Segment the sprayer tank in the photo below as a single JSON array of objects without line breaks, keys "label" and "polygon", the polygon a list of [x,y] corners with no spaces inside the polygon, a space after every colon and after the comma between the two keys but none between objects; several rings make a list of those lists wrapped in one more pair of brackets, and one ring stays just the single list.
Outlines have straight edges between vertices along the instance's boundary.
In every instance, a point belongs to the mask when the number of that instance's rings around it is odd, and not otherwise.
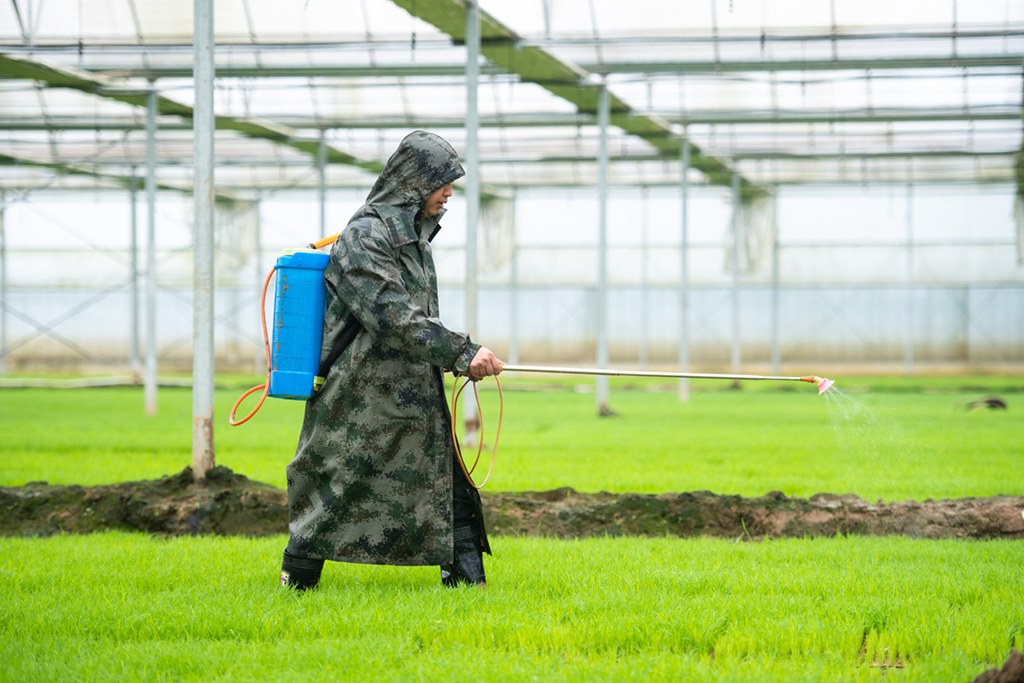
[{"label": "sprayer tank", "polygon": [[305,400],[313,395],[313,382],[319,368],[323,330],[325,289],[324,272],[330,255],[311,250],[299,250],[280,257],[274,266],[277,271],[271,352],[271,366],[269,396],[278,398]]}]

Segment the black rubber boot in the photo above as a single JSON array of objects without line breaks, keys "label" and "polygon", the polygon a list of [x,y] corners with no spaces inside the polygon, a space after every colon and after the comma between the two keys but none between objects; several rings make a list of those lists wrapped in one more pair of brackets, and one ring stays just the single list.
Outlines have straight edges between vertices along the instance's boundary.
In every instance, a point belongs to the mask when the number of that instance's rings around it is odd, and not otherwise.
[{"label": "black rubber boot", "polygon": [[308,558],[295,555],[285,549],[281,572],[280,584],[301,591],[312,589],[318,585],[324,563],[323,559]]},{"label": "black rubber boot", "polygon": [[476,526],[458,527],[454,533],[454,559],[452,564],[441,566],[442,584],[446,587],[453,588],[463,584],[486,587],[486,578],[483,563],[482,552],[479,542]]},{"label": "black rubber boot", "polygon": [[441,566],[442,584],[447,587],[454,587],[464,584],[486,587],[486,581],[483,564],[482,553],[491,553],[483,521],[483,509],[479,493],[471,484],[455,457],[453,449],[453,507],[452,516],[453,526],[454,556],[451,564]]}]

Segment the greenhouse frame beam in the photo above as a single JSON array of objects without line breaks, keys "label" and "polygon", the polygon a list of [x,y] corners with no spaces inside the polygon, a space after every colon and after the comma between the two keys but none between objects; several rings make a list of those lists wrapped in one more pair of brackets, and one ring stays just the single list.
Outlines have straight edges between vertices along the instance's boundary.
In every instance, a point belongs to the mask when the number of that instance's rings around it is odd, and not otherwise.
[{"label": "greenhouse frame beam", "polygon": [[[131,178],[120,173],[114,172],[105,172],[91,167],[70,162],[43,162],[22,157],[17,157],[0,153],[0,166],[20,166],[53,170],[62,175],[72,175],[87,176],[112,181],[127,188],[131,186]],[[156,184],[158,189],[191,194],[192,186],[178,185],[165,182],[161,182]],[[235,192],[221,188],[216,191],[216,198],[227,201],[238,201],[239,197]]]},{"label": "greenhouse frame beam", "polygon": [[[32,80],[42,82],[51,87],[60,87],[73,89],[142,108],[146,107],[148,90],[125,87],[108,78],[75,68],[9,54],[0,53],[0,76]],[[319,140],[302,137],[296,130],[264,120],[226,116],[216,116],[215,127],[219,130],[230,130],[251,138],[263,139],[290,147],[315,157],[319,147]],[[327,149],[328,162],[356,166],[378,174],[385,165],[376,161],[360,159],[328,144]],[[194,112],[192,107],[159,94],[157,98],[157,111],[161,114],[170,114],[192,120]]]},{"label": "greenhouse frame beam", "polygon": [[[1024,31],[1019,23],[1009,23],[1000,28],[965,29],[961,26],[937,29],[895,30],[846,27],[841,30],[814,31],[777,29],[767,32],[758,30],[734,31],[713,36],[703,29],[682,30],[658,35],[636,33],[602,37],[571,33],[546,35],[542,33],[518,35],[514,37],[485,37],[482,42],[513,47],[533,46],[542,47],[584,47],[598,44],[619,46],[636,45],[722,44],[741,43],[839,43],[879,40],[936,40],[1021,37]],[[410,46],[409,38],[368,38],[310,41],[294,35],[263,41],[254,40],[252,33],[234,38],[238,42],[219,42],[216,51],[233,54],[244,54],[298,50],[363,49],[371,47],[378,50],[392,49],[408,51]],[[122,54],[132,51],[160,54],[191,52],[192,44],[179,37],[141,45],[136,37],[131,42],[114,40],[103,43],[82,44],[76,41],[53,41],[32,45],[16,45],[5,48],[13,51],[87,54],[94,51],[115,49]],[[417,39],[417,45],[428,47],[450,47],[448,39],[428,36]]]},{"label": "greenhouse frame beam", "polygon": [[883,70],[945,68],[1019,67],[1024,59],[1024,54],[1002,54],[998,55],[961,55],[855,59],[846,58],[813,60],[762,60],[740,61],[725,60],[719,61],[677,61],[609,62],[581,65],[585,70],[604,75],[614,74],[695,73],[808,71],[835,70]]},{"label": "greenhouse frame beam", "polygon": [[1018,150],[973,151],[967,150],[918,150],[875,152],[832,152],[810,153],[758,152],[738,152],[733,158],[745,160],[808,160],[841,159],[853,160],[866,159],[895,158],[922,158],[993,157],[1011,157],[1017,154]]},{"label": "greenhouse frame beam", "polygon": [[[590,73],[605,75],[614,74],[775,72],[838,70],[896,70],[900,69],[1018,67],[1024,59],[1024,54],[1001,54],[997,55],[926,55],[910,57],[857,59],[850,58],[811,60],[780,60],[664,61],[580,63],[579,68]],[[415,64],[382,66],[342,65],[277,66],[273,65],[243,66],[226,64],[217,68],[218,77],[229,78],[383,78],[418,77],[462,77],[465,70],[463,64]],[[86,67],[87,71],[104,77],[123,78],[190,78],[193,72],[187,64],[176,65],[128,66],[100,66]],[[491,40],[483,45],[484,51],[509,51],[542,50],[542,48],[510,40]],[[512,70],[503,65],[481,64],[480,76],[506,75]],[[542,84],[548,81],[538,78],[529,81]],[[564,83],[564,78],[549,81],[554,84]],[[408,0],[393,0],[399,5]],[[422,11],[417,0],[417,13]]]},{"label": "greenhouse frame beam", "polygon": [[[1013,157],[1019,153],[1018,149],[983,151],[954,150],[915,150],[889,151],[792,153],[755,151],[734,153],[730,158],[740,160],[767,160],[810,161],[832,159],[855,161],[862,159],[937,158],[992,158]],[[127,188],[129,179],[117,171],[105,171],[90,167],[79,167],[71,162],[41,162],[0,154],[0,166],[19,166],[46,168],[72,175],[83,175],[112,180]],[[594,164],[593,154],[580,156],[560,156],[482,157],[479,162],[483,167],[507,164]],[[271,158],[242,159],[218,159],[217,166],[225,168],[309,168],[309,164],[298,160],[278,160]],[[612,163],[666,162],[678,161],[679,155],[624,154],[609,156]],[[217,198],[227,201],[237,201],[244,198],[237,192],[245,188],[232,186],[230,181],[221,181],[221,188],[217,190]],[[160,160],[160,166],[174,168],[191,167],[191,160],[182,158]],[[160,189],[191,193],[193,188],[164,182],[159,185]],[[349,186],[365,187],[366,183],[360,179],[352,182],[326,183],[328,189]],[[127,160],[109,164],[114,168],[143,164],[142,160]],[[301,186],[317,190],[318,184]],[[284,187],[299,187],[292,182]],[[492,181],[487,187],[495,185]]]},{"label": "greenhouse frame beam", "polygon": [[[520,37],[489,14],[480,10],[482,54],[493,63],[519,76],[522,81],[541,85],[544,89],[574,105],[583,113],[597,114],[602,84],[593,80],[592,75],[580,67],[562,60],[542,48],[523,44]],[[661,152],[675,156],[678,152],[678,137],[664,120],[634,112],[626,102],[609,91],[610,124],[643,139]],[[449,36],[457,43],[464,43],[466,8],[460,0],[391,0],[411,15],[425,21]],[[704,155],[700,149],[691,143],[692,165],[706,175],[711,183],[730,186],[732,170],[720,159]],[[745,193],[754,194],[764,191],[744,179]]]},{"label": "greenhouse frame beam", "polygon": [[[350,118],[314,117],[303,118],[291,116],[279,120],[294,128],[327,130],[342,129],[463,128],[466,120],[461,116],[445,117],[441,116],[417,117],[383,115],[376,117],[354,117]],[[0,130],[113,130],[117,131],[143,129],[145,123],[129,118],[113,118],[85,120],[77,117],[56,117],[50,116],[45,121],[35,117],[12,117],[0,119]],[[510,128],[596,125],[596,117],[585,114],[569,113],[563,114],[553,113],[480,115],[480,127],[499,127]],[[167,130],[191,130],[191,123],[176,120],[168,120],[160,123],[160,128]]]},{"label": "greenhouse frame beam", "polygon": [[[1018,153],[1018,149],[991,151],[944,150],[915,150],[884,152],[827,152],[803,154],[799,153],[769,152],[737,152],[728,156],[732,159],[745,160],[802,160],[839,159],[858,160],[864,158],[943,157],[1012,157]],[[546,156],[542,157],[517,157],[482,159],[481,164],[577,163],[592,161],[592,157],[582,156]],[[678,155],[625,154],[610,156],[612,162],[660,162],[676,160]]]},{"label": "greenhouse frame beam", "polygon": [[[905,185],[905,170],[885,169],[872,169],[869,179],[864,179],[857,170],[848,169],[845,177],[827,178],[825,173],[804,174],[800,177],[785,173],[765,180],[773,186],[799,186],[826,187],[876,185]],[[974,171],[950,172],[915,169],[915,184],[923,185],[1015,185],[1017,181],[1014,168],[1009,166],[1002,169],[990,169],[980,176]],[[297,184],[293,182],[245,182],[232,185],[229,180],[225,187],[237,191],[239,195],[249,191],[254,198],[258,193],[293,191],[298,192],[317,192],[316,184]],[[577,189],[594,186],[592,181],[574,182],[566,180],[541,178],[533,182],[520,180],[504,182],[491,182],[488,186],[513,191],[541,188]],[[680,188],[677,173],[663,177],[632,180],[609,179],[608,187],[616,189],[644,187]],[[54,187],[41,179],[37,185],[26,182],[4,185],[3,190],[10,192],[68,191],[64,188]],[[330,190],[366,190],[366,183],[353,181],[328,183]],[[691,178],[689,182],[691,188],[708,188],[712,186],[702,178],[699,182]],[[108,190],[121,192],[121,189],[108,186],[87,186],[87,191],[94,192]]]},{"label": "greenhouse frame beam", "polygon": [[1000,120],[1015,120],[1020,118],[1020,112],[1016,107],[1007,105],[971,107],[889,108],[834,110],[752,110],[692,111],[685,114],[661,114],[668,122],[680,124],[765,124],[769,123],[790,124],[819,123],[867,123]]},{"label": "greenhouse frame beam", "polygon": [[[253,66],[226,65],[217,67],[218,78],[394,78],[417,77],[461,77],[465,75],[465,64],[410,64],[403,65],[368,66],[358,65],[339,65],[277,66],[273,65]],[[107,77],[122,78],[191,78],[191,70],[186,64],[177,65],[129,66],[122,67],[98,66],[85,68],[90,72]],[[509,71],[491,64],[480,64],[480,76],[505,76]]]},{"label": "greenhouse frame beam", "polygon": [[[1012,104],[966,108],[958,107],[827,110],[724,110],[690,111],[685,114],[661,112],[656,114],[668,122],[682,125],[846,123],[866,123],[1007,120],[1020,120],[1020,108]],[[464,117],[428,117],[383,116],[377,117],[327,118],[306,118],[290,117],[281,120],[283,124],[296,129],[337,129],[462,128],[465,124]],[[127,118],[84,119],[77,117],[51,117],[44,120],[28,117],[0,119],[0,130],[21,131],[76,130],[87,131],[144,130],[145,123]],[[490,128],[561,127],[596,126],[596,118],[588,114],[524,113],[523,114],[480,115],[480,126]],[[167,120],[158,124],[162,130],[191,130],[191,123],[178,120]]]}]

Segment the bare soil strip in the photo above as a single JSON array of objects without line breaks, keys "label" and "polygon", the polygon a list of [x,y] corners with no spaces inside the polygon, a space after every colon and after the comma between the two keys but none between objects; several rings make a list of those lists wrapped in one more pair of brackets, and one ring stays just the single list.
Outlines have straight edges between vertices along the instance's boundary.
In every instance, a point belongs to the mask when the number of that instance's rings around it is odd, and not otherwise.
[{"label": "bare soil strip", "polygon": [[[575,538],[598,536],[718,537],[749,540],[791,537],[822,537],[840,535],[900,535],[919,538],[1024,539],[1024,495],[920,502],[911,501],[873,504],[854,495],[817,494],[809,499],[791,498],[777,491],[755,498],[717,495],[707,491],[654,495],[638,494],[582,493],[567,487],[545,492],[482,492],[489,531],[494,534]],[[42,481],[0,489],[0,536],[47,536],[62,533],[86,533],[116,529],[168,535],[213,534],[259,536],[287,533],[287,492],[218,467],[208,473],[206,482],[193,483],[190,469],[162,479],[91,487],[51,486]]]}]

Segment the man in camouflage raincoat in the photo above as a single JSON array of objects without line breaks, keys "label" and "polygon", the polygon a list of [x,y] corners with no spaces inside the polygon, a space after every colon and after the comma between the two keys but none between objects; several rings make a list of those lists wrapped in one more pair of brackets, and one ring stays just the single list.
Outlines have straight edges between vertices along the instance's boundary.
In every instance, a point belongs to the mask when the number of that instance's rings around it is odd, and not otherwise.
[{"label": "man in camouflage raincoat", "polygon": [[405,138],[390,159],[364,203],[334,244],[325,274],[326,290],[322,361],[348,326],[358,326],[358,334],[331,367],[320,390],[308,401],[296,455],[287,468],[290,538],[283,562],[281,583],[302,589],[316,586],[324,560],[391,565],[441,565],[444,584],[484,583],[482,552],[489,552],[479,495],[457,465],[442,374],[443,368],[476,380],[501,373],[500,361],[465,335],[445,328],[438,319],[437,280],[429,243],[438,231],[452,182],[465,175],[455,150],[439,136],[417,130]]}]

